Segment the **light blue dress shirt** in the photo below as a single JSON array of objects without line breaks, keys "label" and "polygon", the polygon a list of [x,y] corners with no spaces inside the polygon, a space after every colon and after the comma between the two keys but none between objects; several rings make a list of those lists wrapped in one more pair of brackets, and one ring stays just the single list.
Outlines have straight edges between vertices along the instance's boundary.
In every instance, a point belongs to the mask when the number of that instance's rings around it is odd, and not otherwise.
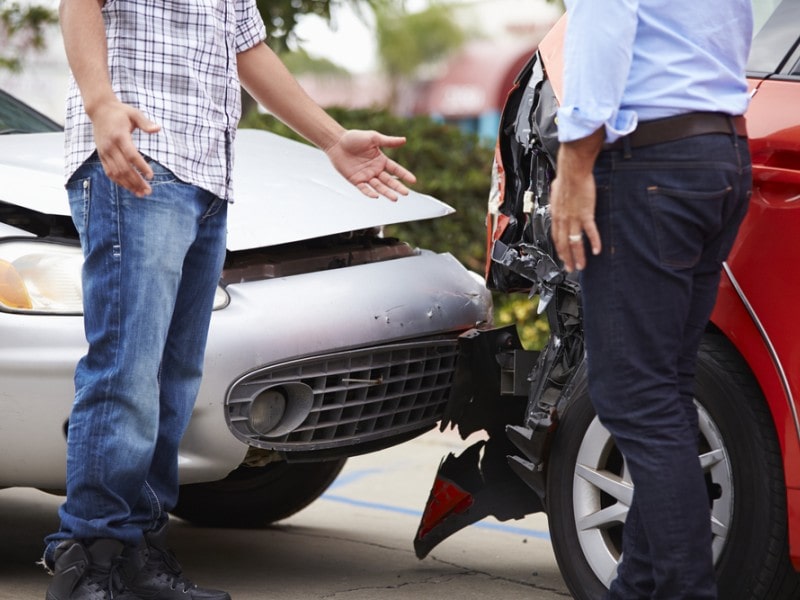
[{"label": "light blue dress shirt", "polygon": [[694,111],[712,111],[738,115],[744,113],[749,99],[745,71],[752,36],[753,20],[750,0],[566,0],[568,18],[564,51],[564,91],[558,118],[559,141],[565,142],[583,138],[605,125],[607,143],[633,131],[639,122]]}]

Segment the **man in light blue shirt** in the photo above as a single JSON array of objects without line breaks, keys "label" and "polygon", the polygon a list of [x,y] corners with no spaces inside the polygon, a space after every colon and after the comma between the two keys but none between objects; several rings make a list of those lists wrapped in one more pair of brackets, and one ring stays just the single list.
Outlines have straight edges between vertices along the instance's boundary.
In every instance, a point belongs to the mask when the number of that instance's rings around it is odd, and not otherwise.
[{"label": "man in light blue shirt", "polygon": [[745,67],[753,29],[750,0],[566,0],[568,21],[565,41],[563,98],[558,114],[559,139],[558,174],[553,184],[551,206],[553,241],[567,271],[580,270],[591,399],[602,423],[608,428],[626,459],[636,491],[624,527],[623,556],[608,598],[716,599],[708,493],[698,457],[698,416],[692,399],[697,348],[716,299],[722,261],[726,258],[747,209],[751,183],[751,169],[743,117],[748,101]]}]

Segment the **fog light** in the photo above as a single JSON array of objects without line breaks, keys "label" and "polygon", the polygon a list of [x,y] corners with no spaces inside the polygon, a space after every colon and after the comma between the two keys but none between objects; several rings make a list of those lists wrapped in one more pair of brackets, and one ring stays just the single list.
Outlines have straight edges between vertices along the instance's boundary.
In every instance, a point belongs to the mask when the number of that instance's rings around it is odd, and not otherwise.
[{"label": "fog light", "polygon": [[262,390],[252,400],[249,413],[249,423],[252,430],[262,436],[274,438],[286,435],[301,425],[310,413],[313,405],[314,396],[313,391],[309,386],[303,383],[288,383]]},{"label": "fog light", "polygon": [[276,427],[280,422],[286,410],[286,398],[280,388],[273,388],[262,392],[253,400],[250,409],[250,423],[252,428],[258,433],[263,435],[268,433]]}]

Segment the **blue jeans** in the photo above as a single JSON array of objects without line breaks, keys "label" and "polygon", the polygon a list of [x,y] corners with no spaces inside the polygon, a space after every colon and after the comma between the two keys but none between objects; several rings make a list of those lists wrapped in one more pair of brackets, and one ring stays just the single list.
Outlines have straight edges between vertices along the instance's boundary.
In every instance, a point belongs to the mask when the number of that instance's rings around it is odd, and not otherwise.
[{"label": "blue jeans", "polygon": [[695,366],[699,343],[715,303],[720,272],[747,209],[751,186],[751,166],[746,140],[733,135],[711,134],[640,148],[601,152],[594,168],[597,191],[596,219],[603,242],[603,252],[589,259],[581,277],[591,400],[602,423],[607,427],[627,461],[635,491],[624,529],[622,560],[608,597],[614,599],[709,599],[717,597],[711,549],[710,501],[698,457],[698,418],[693,402]]},{"label": "blue jeans", "polygon": [[73,219],[80,236],[84,257],[83,282],[85,331],[89,345],[87,354],[80,360],[75,373],[76,394],[69,422],[67,448],[67,497],[60,509],[61,529],[46,538],[45,562],[51,566],[55,544],[64,539],[114,538],[135,546],[142,540],[142,532],[161,526],[178,499],[177,461],[179,443],[188,423],[200,384],[207,334],[214,297],[225,256],[227,203],[206,191],[178,180],[170,171],[153,161],[152,194],[140,199],[108,179],[95,155],[74,174],[67,187]]}]

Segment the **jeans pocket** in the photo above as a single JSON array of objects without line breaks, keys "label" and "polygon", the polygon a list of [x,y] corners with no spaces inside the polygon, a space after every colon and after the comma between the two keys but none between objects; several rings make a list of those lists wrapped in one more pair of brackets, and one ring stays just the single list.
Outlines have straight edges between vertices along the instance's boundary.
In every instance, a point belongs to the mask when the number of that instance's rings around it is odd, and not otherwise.
[{"label": "jeans pocket", "polygon": [[144,155],[145,160],[147,161],[153,172],[153,177],[149,182],[151,186],[161,185],[175,183],[182,183],[182,181],[169,169],[160,163]]},{"label": "jeans pocket", "polygon": [[709,190],[675,189],[656,186],[651,186],[646,189],[660,261],[664,266],[680,269],[691,268],[697,265],[703,255],[706,240],[719,231],[723,207],[726,197],[733,191],[730,186],[719,189]]}]

